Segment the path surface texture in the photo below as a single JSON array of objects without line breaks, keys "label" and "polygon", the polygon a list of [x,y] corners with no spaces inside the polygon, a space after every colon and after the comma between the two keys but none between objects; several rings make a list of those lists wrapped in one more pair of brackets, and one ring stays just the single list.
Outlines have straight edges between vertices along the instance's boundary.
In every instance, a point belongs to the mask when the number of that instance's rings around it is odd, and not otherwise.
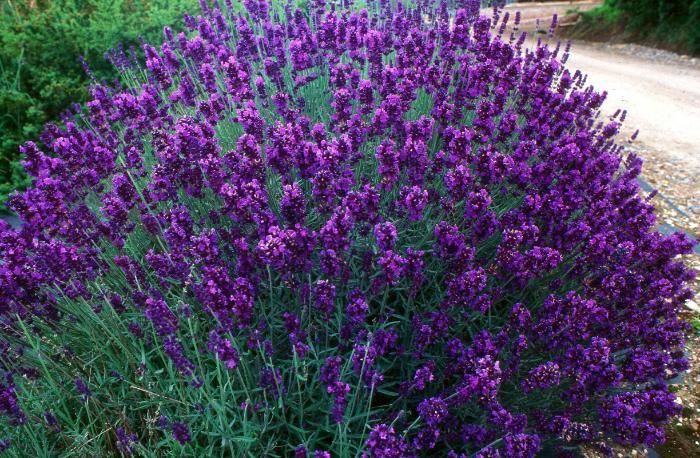
[{"label": "path surface texture", "polygon": [[[627,119],[623,133],[630,135],[636,130],[640,131],[638,140],[645,148],[668,156],[669,160],[681,163],[696,170],[700,175],[700,61],[671,53],[634,45],[612,45],[577,41],[572,43],[571,56],[567,65],[588,75],[588,82],[598,89],[608,91],[608,98],[602,113],[609,116],[619,109],[627,110]],[[540,29],[547,30],[554,14],[558,15],[560,23],[569,21],[574,17],[573,10],[588,10],[600,4],[599,0],[511,4],[506,7],[513,17],[516,10],[522,14],[521,30],[528,30],[530,41],[541,35],[536,32],[538,20]]]},{"label": "path surface texture", "polygon": [[[568,66],[573,70],[578,69],[588,76],[587,82],[600,91],[606,91],[608,96],[602,110],[603,116],[611,116],[619,109],[628,111],[620,139],[629,139],[637,129],[639,134],[635,142],[628,145],[628,149],[644,158],[643,187],[647,193],[651,187],[661,191],[656,203],[660,216],[660,226],[682,229],[694,236],[700,235],[700,59],[633,44],[614,44],[573,41]],[[521,14],[521,30],[528,32],[528,45],[533,46],[536,39],[556,41],[557,37],[549,38],[547,32],[555,14],[559,17],[559,24],[570,24],[577,19],[577,11],[590,10],[600,4],[602,0],[571,1],[509,4],[506,8],[512,18],[518,10]],[[491,15],[490,9],[483,9],[482,14]]]},{"label": "path surface texture", "polygon": [[604,112],[614,111],[619,108],[628,110],[626,129],[640,129],[639,141],[650,149],[668,155],[670,159],[685,162],[689,166],[700,169],[700,65],[679,59],[675,62],[671,59],[653,58],[655,54],[640,46],[633,47],[622,45],[594,45],[577,42],[573,44],[569,65],[589,75],[588,81],[596,87],[609,92]]}]

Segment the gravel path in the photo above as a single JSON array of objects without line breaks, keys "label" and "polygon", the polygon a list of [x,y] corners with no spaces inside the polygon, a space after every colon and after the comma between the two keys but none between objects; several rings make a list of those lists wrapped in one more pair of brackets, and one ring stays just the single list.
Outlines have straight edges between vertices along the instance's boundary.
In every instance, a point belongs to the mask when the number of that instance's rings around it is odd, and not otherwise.
[{"label": "gravel path", "polygon": [[[700,171],[700,66],[679,57],[677,62],[668,62],[668,55],[663,59],[653,57],[642,46],[618,45],[597,45],[577,42],[573,44],[569,66],[578,69],[589,75],[589,82],[598,88],[605,89],[609,94],[604,110],[607,115],[619,108],[626,109],[628,114],[625,126],[627,133],[633,129],[640,129],[639,141],[648,148],[668,155],[670,160],[679,162]],[[630,53],[630,48],[637,50],[636,54]]]},{"label": "gravel path", "polygon": [[[682,229],[696,237],[700,232],[700,59],[683,56],[670,52],[632,44],[612,44],[574,41],[567,67],[580,70],[589,76],[587,82],[598,89],[608,91],[608,98],[602,109],[603,116],[610,116],[618,109],[627,110],[627,118],[623,126],[621,139],[629,138],[639,129],[638,139],[628,147],[646,160],[643,175],[646,185],[658,189],[662,195],[655,200],[662,225]],[[539,37],[547,38],[540,30],[547,30],[554,14],[558,14],[560,23],[572,22],[576,17],[574,10],[589,10],[600,4],[602,0],[511,4],[505,9],[513,15],[520,10],[522,17],[521,29],[529,33],[529,46]],[[696,287],[700,295],[700,283]],[[486,8],[482,13],[490,14]]]},{"label": "gravel path", "polygon": [[[676,54],[636,45],[615,45],[580,42],[573,43],[568,66],[573,69],[579,69],[588,76],[588,82],[597,88],[608,91],[609,96],[602,113],[609,116],[618,109],[626,109],[628,114],[623,133],[629,136],[636,130],[640,131],[638,142],[646,149],[661,153],[674,163],[678,163],[695,171],[696,179],[700,173],[700,61]],[[573,10],[589,10],[600,4],[601,0],[586,0],[538,3],[516,3],[507,6],[506,10],[511,12],[511,17],[519,10],[522,16],[521,30],[529,31],[531,39],[535,40],[538,19],[541,29],[547,30],[554,14],[558,14],[560,23],[574,20]]]}]

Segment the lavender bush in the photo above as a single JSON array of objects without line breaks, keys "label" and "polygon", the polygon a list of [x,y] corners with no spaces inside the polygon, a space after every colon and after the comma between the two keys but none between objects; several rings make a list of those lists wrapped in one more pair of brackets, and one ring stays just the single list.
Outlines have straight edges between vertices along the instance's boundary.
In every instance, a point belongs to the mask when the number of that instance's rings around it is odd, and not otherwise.
[{"label": "lavender bush", "polygon": [[531,457],[546,449],[574,454],[579,443],[659,444],[664,438],[664,424],[681,410],[665,382],[687,368],[679,306],[692,295],[686,285],[693,273],[675,258],[693,245],[681,234],[664,236],[654,231],[653,207],[636,186],[642,162],[613,141],[625,114],[599,121],[599,109],[606,96],[586,86],[584,75],[564,68],[568,51],[540,43],[528,51],[520,34],[507,28],[508,14],[479,17],[478,2],[467,1],[461,8],[388,2],[333,7],[314,0],[303,9],[247,0],[244,5],[203,5],[203,16],[185,18],[191,33],[174,36],[166,29],[162,46],[144,45],[145,63],[116,60],[127,83],[122,89],[95,84],[90,102],[62,127],[49,126],[40,145],[28,143],[21,149],[34,185],[10,204],[25,223],[17,230],[1,225],[0,314],[2,318],[1,447],[14,456],[186,455],[332,457]]}]

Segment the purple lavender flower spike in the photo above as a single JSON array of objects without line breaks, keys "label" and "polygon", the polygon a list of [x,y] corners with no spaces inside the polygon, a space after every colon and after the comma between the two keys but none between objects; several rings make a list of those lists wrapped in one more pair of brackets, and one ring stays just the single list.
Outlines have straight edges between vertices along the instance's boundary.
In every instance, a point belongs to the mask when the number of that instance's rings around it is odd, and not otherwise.
[{"label": "purple lavender flower spike", "polygon": [[179,422],[173,422],[171,426],[173,438],[182,445],[184,445],[190,441],[191,437],[189,427],[185,423]]}]

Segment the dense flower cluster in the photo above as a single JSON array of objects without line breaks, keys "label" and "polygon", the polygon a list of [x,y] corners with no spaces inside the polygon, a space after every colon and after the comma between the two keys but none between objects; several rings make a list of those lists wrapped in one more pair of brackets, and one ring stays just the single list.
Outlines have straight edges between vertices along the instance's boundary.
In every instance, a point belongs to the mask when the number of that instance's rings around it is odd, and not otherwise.
[{"label": "dense flower cluster", "polygon": [[586,86],[585,76],[564,67],[569,50],[540,43],[529,51],[503,11],[480,17],[478,0],[458,6],[367,1],[367,9],[309,1],[305,10],[260,0],[204,4],[202,16],[184,18],[190,32],[175,35],[167,28],[162,46],[144,45],[145,63],[123,65],[124,88],[95,84],[88,105],[22,148],[26,170],[34,177],[33,186],[10,203],[24,222],[19,230],[0,225],[0,314],[4,378],[0,383],[3,449],[38,436],[55,451],[116,447],[123,455],[169,447],[243,456],[363,456],[369,458],[433,456],[531,457],[544,448],[610,441],[655,445],[663,440],[663,426],[679,409],[664,382],[687,368],[679,306],[692,295],[686,285],[693,273],[674,258],[693,247],[684,236],[655,233],[653,208],[636,186],[642,162],[613,141],[624,115],[604,122],[597,117],[606,95]]}]

